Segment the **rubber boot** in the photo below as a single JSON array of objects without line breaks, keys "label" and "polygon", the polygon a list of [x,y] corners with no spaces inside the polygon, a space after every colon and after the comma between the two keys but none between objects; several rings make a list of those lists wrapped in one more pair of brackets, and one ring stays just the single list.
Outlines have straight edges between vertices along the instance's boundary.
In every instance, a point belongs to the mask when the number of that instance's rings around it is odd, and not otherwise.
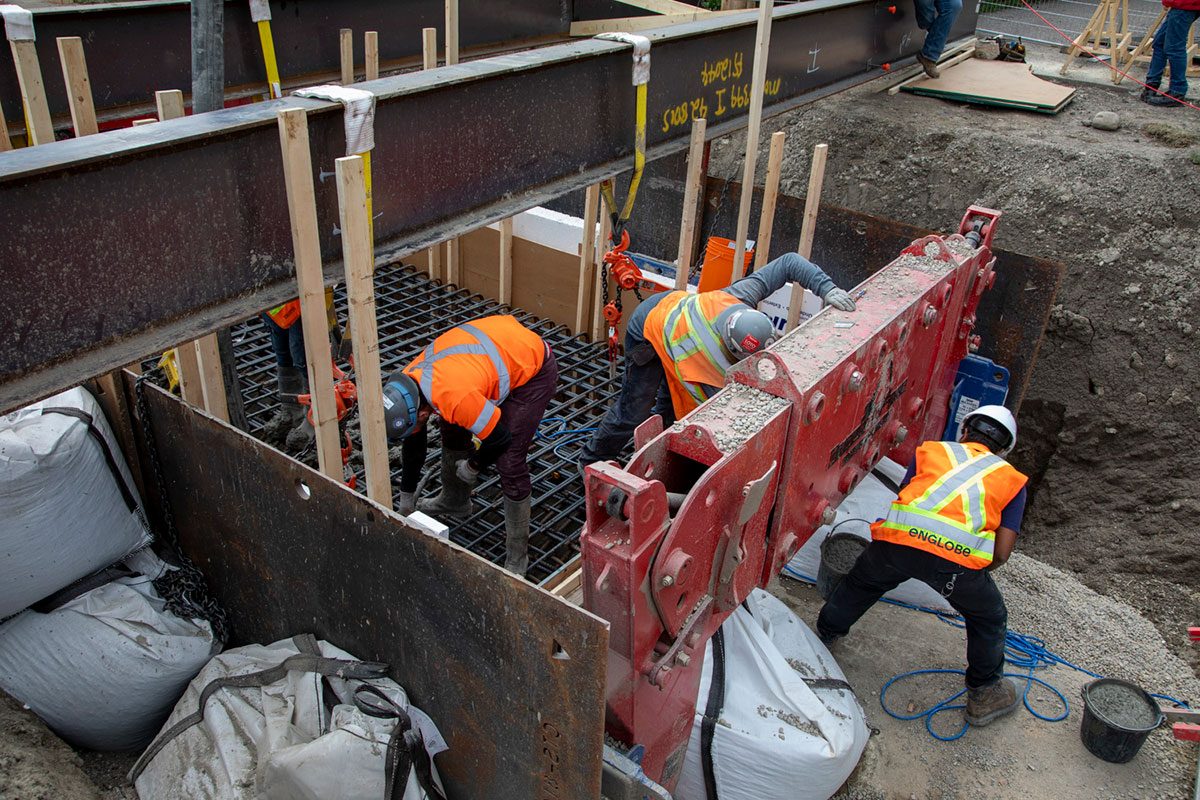
[{"label": "rubber boot", "polygon": [[1006,677],[995,683],[974,689],[968,689],[965,713],[966,719],[970,725],[979,727],[984,726],[998,718],[1014,711],[1020,703],[1019,694],[1013,681]]},{"label": "rubber boot", "polygon": [[504,501],[504,513],[506,533],[506,557],[504,568],[524,579],[528,568],[528,545],[530,533],[530,497],[526,496],[523,500],[514,501],[506,497]]},{"label": "rubber boot", "polygon": [[448,450],[443,448],[441,459],[441,490],[437,496],[417,501],[417,510],[435,517],[452,516],[452,517],[465,516],[471,512],[471,487],[458,478],[456,471],[458,461],[467,458],[470,453],[460,450]]},{"label": "rubber boot", "polygon": [[283,447],[290,431],[299,425],[305,418],[306,410],[298,401],[297,396],[305,392],[305,371],[294,367],[277,367],[276,372],[279,407],[274,415],[262,428],[262,439],[274,447]]}]

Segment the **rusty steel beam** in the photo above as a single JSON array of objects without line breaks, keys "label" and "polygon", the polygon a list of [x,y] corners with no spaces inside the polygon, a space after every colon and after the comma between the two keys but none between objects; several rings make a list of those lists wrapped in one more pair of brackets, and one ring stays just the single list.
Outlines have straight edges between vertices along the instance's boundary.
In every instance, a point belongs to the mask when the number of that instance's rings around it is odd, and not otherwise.
[{"label": "rusty steel beam", "polygon": [[[346,148],[341,107],[321,101],[289,98],[0,154],[0,263],[4,278],[0,304],[10,311],[9,335],[0,351],[0,412],[247,316],[296,293],[275,115],[284,106],[308,109],[314,158],[322,178],[317,194],[327,281],[341,274],[335,186],[324,180]],[[630,46],[587,40],[359,84],[377,93],[376,148],[373,155],[375,228],[381,261],[393,259],[523,210],[622,170],[632,162],[634,104]],[[880,74],[877,63],[912,57],[921,38],[908,12],[880,1],[816,0],[777,9],[769,68],[768,113],[778,113]],[[649,146],[651,159],[686,147],[692,114],[708,116],[710,136],[719,136],[744,125],[755,31],[753,11],[653,32]],[[975,15],[964,12],[955,30],[973,29]]]}]

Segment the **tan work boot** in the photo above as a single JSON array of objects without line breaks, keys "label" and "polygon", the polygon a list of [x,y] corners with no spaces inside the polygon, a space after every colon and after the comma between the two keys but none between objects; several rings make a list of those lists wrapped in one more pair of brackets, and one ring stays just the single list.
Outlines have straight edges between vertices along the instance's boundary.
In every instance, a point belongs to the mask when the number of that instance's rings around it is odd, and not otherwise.
[{"label": "tan work boot", "polygon": [[934,79],[940,78],[940,71],[937,65],[937,62],[926,57],[922,54],[918,53],[917,60],[924,70],[927,76]]},{"label": "tan work boot", "polygon": [[1000,681],[977,689],[968,689],[965,713],[967,722],[972,726],[983,727],[998,718],[1014,711],[1020,703],[1020,697],[1014,682],[1007,678],[1002,678]]}]

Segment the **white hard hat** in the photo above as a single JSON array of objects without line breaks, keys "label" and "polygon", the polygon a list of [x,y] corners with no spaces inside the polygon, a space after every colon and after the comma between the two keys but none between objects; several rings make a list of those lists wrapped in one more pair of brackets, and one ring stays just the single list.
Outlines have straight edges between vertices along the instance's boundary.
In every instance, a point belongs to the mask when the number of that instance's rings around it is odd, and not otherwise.
[{"label": "white hard hat", "polygon": [[959,429],[959,439],[969,427],[993,438],[1000,447],[996,455],[1005,456],[1011,451],[1017,440],[1017,425],[1014,415],[1003,405],[985,405],[977,408],[966,415],[963,419]]},{"label": "white hard hat", "polygon": [[737,359],[742,359],[766,347],[774,340],[776,331],[772,322],[766,314],[739,303],[722,310],[714,321],[714,326],[727,350]]}]

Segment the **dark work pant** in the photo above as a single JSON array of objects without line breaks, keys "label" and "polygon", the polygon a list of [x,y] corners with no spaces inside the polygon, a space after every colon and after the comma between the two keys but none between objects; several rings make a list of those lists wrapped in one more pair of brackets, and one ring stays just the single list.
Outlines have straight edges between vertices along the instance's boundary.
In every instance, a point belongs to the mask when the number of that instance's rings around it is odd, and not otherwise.
[{"label": "dark work pant", "polygon": [[1005,640],[1007,627],[1007,610],[1000,592],[988,571],[967,569],[926,551],[887,542],[872,541],[822,608],[817,621],[818,632],[824,637],[843,636],[860,617],[885,594],[910,577],[920,580],[939,592],[965,620],[967,635],[967,656],[966,685],[973,689],[999,681],[1003,674]]},{"label": "dark work pant", "polygon": [[277,366],[284,368],[294,367],[302,370],[306,369],[306,359],[302,325],[299,320],[286,330],[274,322],[266,313],[261,313],[260,318],[270,335],[273,350]]},{"label": "dark work pant", "polygon": [[[554,396],[558,373],[556,360],[548,345],[543,366],[528,382],[512,390],[500,407],[501,416],[511,433],[511,442],[496,463],[503,493],[510,500],[521,500],[531,495],[531,483],[528,456],[529,449],[550,401]],[[442,422],[440,427],[443,449],[466,451],[471,450],[471,434],[468,429]]]}]

